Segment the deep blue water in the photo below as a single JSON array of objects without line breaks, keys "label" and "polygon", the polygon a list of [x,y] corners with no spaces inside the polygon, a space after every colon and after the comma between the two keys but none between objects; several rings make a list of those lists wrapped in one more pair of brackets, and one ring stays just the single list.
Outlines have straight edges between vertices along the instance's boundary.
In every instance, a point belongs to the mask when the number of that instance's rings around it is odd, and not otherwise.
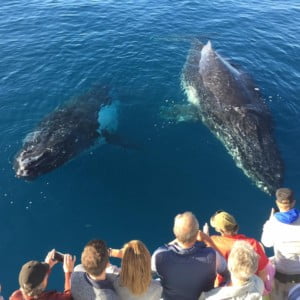
[{"label": "deep blue water", "polygon": [[[256,188],[235,165],[223,146],[201,123],[167,124],[158,116],[160,106],[170,102],[181,103],[187,99],[180,87],[180,75],[193,38],[199,38],[203,43],[210,39],[219,53],[238,64],[254,78],[273,114],[276,139],[286,166],[285,185],[293,187],[300,198],[299,176],[300,128],[299,124],[300,106],[300,4],[298,0],[259,1],[225,0],[182,1],[152,0],[121,1],[95,0],[42,1],[2,0],[0,12],[0,166],[1,174],[0,197],[0,222],[1,234],[0,255],[0,279],[5,297],[18,287],[18,272],[23,263],[31,259],[43,259],[49,249],[54,248],[77,255],[79,261],[82,248],[87,241],[96,237],[106,240],[111,247],[119,247],[130,239],[142,239],[151,251],[164,242],[171,240],[173,217],[180,212],[191,209],[198,217],[202,226],[217,209],[225,209],[235,215],[240,225],[240,232],[259,238],[262,224],[269,214],[273,199]],[[12,158],[20,148],[25,135],[33,129],[43,117],[70,98],[83,93],[92,85],[101,82],[109,82],[121,104],[119,133],[141,146],[139,151],[107,145],[89,150],[58,169],[29,183],[16,178],[12,169]],[[62,289],[62,272],[59,265],[50,280],[50,287]]]}]

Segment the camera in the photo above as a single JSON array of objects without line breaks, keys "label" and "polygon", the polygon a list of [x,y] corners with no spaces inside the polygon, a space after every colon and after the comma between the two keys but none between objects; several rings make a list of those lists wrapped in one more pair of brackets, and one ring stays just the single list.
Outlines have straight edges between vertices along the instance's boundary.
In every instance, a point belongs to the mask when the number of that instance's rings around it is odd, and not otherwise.
[{"label": "camera", "polygon": [[55,260],[59,262],[63,262],[64,260],[64,254],[60,252],[56,251],[55,251],[54,255],[53,260]]}]

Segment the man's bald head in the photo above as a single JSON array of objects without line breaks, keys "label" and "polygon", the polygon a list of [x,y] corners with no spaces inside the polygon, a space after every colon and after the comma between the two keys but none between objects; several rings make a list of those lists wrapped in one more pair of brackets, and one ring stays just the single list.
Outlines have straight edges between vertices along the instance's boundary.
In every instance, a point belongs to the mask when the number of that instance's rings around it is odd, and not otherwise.
[{"label": "man's bald head", "polygon": [[196,241],[198,232],[199,230],[199,224],[197,219],[192,212],[185,212],[181,214],[179,214],[175,217],[173,230],[174,234],[179,242],[184,243],[191,243]]}]

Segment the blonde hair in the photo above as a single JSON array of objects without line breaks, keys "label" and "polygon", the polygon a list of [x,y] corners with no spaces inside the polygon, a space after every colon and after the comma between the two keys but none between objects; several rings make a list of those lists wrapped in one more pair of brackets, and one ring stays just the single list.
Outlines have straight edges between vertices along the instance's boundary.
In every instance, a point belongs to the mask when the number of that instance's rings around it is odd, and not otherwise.
[{"label": "blonde hair", "polygon": [[146,292],[150,284],[152,278],[151,271],[151,255],[146,247],[141,241],[137,240],[133,240],[124,245],[124,249],[120,275],[120,284],[126,287],[135,295],[140,295]]},{"label": "blonde hair", "polygon": [[245,241],[236,241],[233,246],[228,258],[228,268],[231,274],[237,279],[244,282],[248,281],[251,276],[257,271],[258,265],[258,255],[250,244]]}]

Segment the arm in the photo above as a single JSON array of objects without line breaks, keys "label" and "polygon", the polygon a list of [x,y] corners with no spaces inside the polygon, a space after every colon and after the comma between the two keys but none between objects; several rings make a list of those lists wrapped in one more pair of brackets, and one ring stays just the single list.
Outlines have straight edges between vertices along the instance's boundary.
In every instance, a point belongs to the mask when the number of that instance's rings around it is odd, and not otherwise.
[{"label": "arm", "polygon": [[216,252],[216,272],[222,276],[223,277],[224,277],[225,282],[229,282],[230,280],[230,274],[227,267],[227,263],[224,257],[217,251]]},{"label": "arm", "polygon": [[221,254],[221,253],[219,249],[209,235],[205,234],[203,231],[199,230],[197,238],[197,241],[201,241],[205,243],[207,246],[212,248],[216,250],[217,252]]},{"label": "arm", "polygon": [[[51,299],[56,300],[70,300],[72,299],[71,292],[71,275],[73,271],[76,258],[77,257],[72,258],[72,256],[68,254],[65,254],[64,256],[63,269],[65,273],[65,280],[64,291],[63,293],[57,292],[49,292],[47,293],[51,293]],[[45,262],[49,264],[50,268],[51,269],[54,265],[58,263],[58,261],[54,260],[54,257],[55,249],[52,249],[47,255],[45,259]]]},{"label": "arm", "polygon": [[255,250],[259,256],[258,267],[257,275],[264,281],[266,280],[268,272],[267,271],[267,267],[269,262],[269,258],[266,256],[264,248],[262,244],[258,242],[257,243],[255,247]]},{"label": "arm", "polygon": [[267,269],[266,267],[260,271],[257,272],[258,277],[260,277],[263,282],[265,282],[267,278],[268,272],[267,273]]},{"label": "arm", "polygon": [[121,249],[117,249],[109,248],[109,256],[112,257],[118,258],[122,259],[123,258],[123,254],[124,252],[123,248]]},{"label": "arm", "polygon": [[72,258],[72,256],[68,254],[65,254],[64,256],[63,269],[65,273],[65,280],[64,291],[69,291],[71,288],[71,275],[74,269],[74,265],[76,260],[76,257]]}]

